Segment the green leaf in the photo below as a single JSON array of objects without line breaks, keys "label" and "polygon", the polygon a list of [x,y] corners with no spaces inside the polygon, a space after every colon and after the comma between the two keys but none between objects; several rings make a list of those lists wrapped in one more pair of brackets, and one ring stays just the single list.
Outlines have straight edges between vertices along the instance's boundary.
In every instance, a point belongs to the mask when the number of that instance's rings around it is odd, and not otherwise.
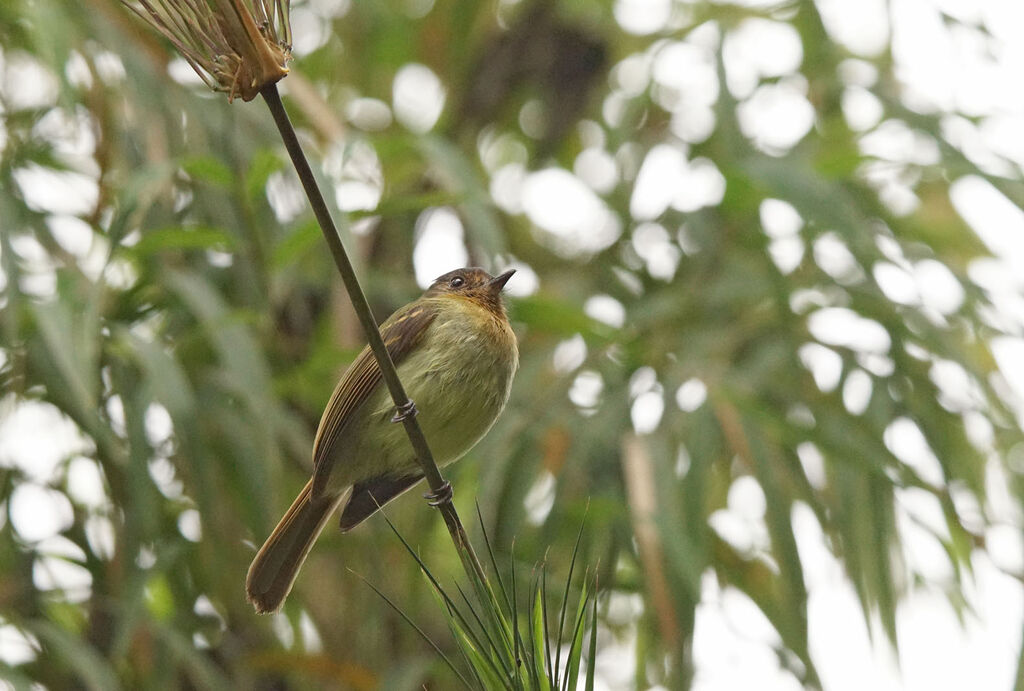
[{"label": "green leaf", "polygon": [[29,677],[17,668],[0,661],[0,679],[9,684],[13,691],[33,691],[38,688],[38,682]]},{"label": "green leaf", "polygon": [[270,373],[257,342],[243,325],[237,314],[233,314],[215,289],[201,275],[170,271],[166,281],[178,294],[202,323],[208,336],[216,348],[228,381],[234,390],[245,395],[257,414],[265,413],[263,402],[270,387]]},{"label": "green leaf", "polygon": [[361,576],[358,577],[389,605],[389,607],[397,613],[419,634],[422,639],[428,643],[467,688],[473,688],[470,684],[458,669],[451,661],[440,647],[400,608],[377,587]]},{"label": "green leaf", "polygon": [[531,635],[533,650],[533,657],[532,662],[537,670],[540,683],[539,691],[552,691],[549,678],[550,661],[546,668],[544,661],[549,659],[546,649],[549,653],[548,645],[549,641],[546,634],[545,609],[543,598],[542,587],[538,584],[535,588],[535,593],[532,611],[532,622]]},{"label": "green leaf", "polygon": [[79,298],[71,298],[63,288],[58,300],[33,304],[31,308],[47,349],[67,385],[72,398],[81,411],[95,410],[98,404],[99,369],[98,365],[100,344],[99,321],[95,300],[88,296],[84,302]]},{"label": "green leaf", "polygon": [[254,155],[245,174],[244,185],[247,196],[251,201],[264,198],[266,185],[270,175],[282,169],[284,163],[275,151],[267,149],[260,149]]},{"label": "green leaf", "polygon": [[80,638],[46,621],[39,620],[30,623],[27,628],[37,636],[43,645],[43,651],[46,656],[61,663],[73,671],[81,684],[92,691],[114,691],[121,688],[116,672],[109,662],[102,657],[99,653]]},{"label": "green leaf", "polygon": [[233,687],[231,682],[225,675],[203,651],[195,647],[191,640],[186,639],[182,633],[167,625],[158,624],[153,628],[157,636],[161,640],[175,660],[181,663],[195,688],[216,691],[220,690],[227,691]]},{"label": "green leaf", "polygon": [[568,655],[566,661],[566,676],[562,691],[574,691],[578,688],[577,684],[582,660],[582,649],[586,619],[586,612],[588,601],[588,593],[585,581],[581,587],[581,592],[577,609],[574,619],[573,631]]},{"label": "green leaf", "polygon": [[141,239],[129,250],[135,255],[143,257],[168,250],[203,250],[214,249],[222,251],[229,251],[237,248],[237,241],[232,235],[220,229],[211,227],[169,227],[160,229],[146,230]]},{"label": "green leaf", "polygon": [[157,342],[146,340],[123,328],[118,331],[119,337],[129,345],[143,370],[151,387],[154,398],[164,406],[172,417],[179,420],[190,419],[194,416],[196,405],[194,395],[186,373],[173,354]]},{"label": "green leaf", "polygon": [[597,624],[598,620],[597,601],[596,592],[593,598],[593,603],[591,617],[591,636],[589,646],[587,665],[587,674],[585,687],[585,691],[594,691],[594,687],[596,676],[597,638]]},{"label": "green leaf", "polygon": [[587,341],[602,341],[611,330],[607,327],[585,315],[580,305],[539,295],[516,299],[514,307],[514,318],[532,328],[550,335],[565,336],[572,336],[580,332]]},{"label": "green leaf", "polygon": [[323,237],[319,226],[314,220],[299,225],[281,239],[273,250],[271,261],[272,266],[276,268],[286,267],[294,263],[303,255],[319,247]]},{"label": "green leaf", "polygon": [[443,138],[432,136],[425,136],[419,142],[426,156],[443,174],[443,179],[449,189],[462,197],[461,209],[467,222],[466,231],[471,242],[481,248],[487,256],[492,257],[505,254],[505,242],[501,224],[493,207],[488,190],[481,183],[481,176],[462,151]]},{"label": "green leaf", "polygon": [[233,183],[235,176],[232,169],[212,155],[201,155],[187,157],[181,160],[181,167],[187,174],[197,182],[210,183],[217,186],[227,188]]}]

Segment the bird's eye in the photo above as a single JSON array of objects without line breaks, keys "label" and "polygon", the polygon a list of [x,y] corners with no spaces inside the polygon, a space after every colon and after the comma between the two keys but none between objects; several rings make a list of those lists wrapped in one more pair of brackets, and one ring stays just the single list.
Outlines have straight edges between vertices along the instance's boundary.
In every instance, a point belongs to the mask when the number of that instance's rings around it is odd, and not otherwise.
[{"label": "bird's eye", "polygon": [[450,286],[453,288],[457,288],[462,286],[465,282],[462,277],[456,277],[450,280]]}]

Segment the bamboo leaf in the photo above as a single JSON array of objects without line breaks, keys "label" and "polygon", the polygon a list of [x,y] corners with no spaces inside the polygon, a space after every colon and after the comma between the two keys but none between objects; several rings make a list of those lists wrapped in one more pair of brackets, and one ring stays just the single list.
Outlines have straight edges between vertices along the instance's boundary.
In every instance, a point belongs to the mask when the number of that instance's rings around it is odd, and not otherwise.
[{"label": "bamboo leaf", "polygon": [[74,672],[81,684],[92,691],[111,691],[121,688],[114,668],[91,647],[77,636],[47,621],[37,620],[29,624],[27,628],[38,636],[44,647],[44,654],[65,665]]}]

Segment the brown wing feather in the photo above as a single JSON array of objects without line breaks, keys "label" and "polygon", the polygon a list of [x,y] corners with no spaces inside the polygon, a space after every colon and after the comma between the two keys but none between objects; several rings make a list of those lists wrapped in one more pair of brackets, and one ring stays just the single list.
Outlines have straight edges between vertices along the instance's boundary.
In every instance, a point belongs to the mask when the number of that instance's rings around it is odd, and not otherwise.
[{"label": "brown wing feather", "polygon": [[[367,345],[360,353],[344,374],[334,390],[320,422],[313,447],[313,461],[314,465],[312,495],[319,496],[326,486],[337,456],[336,447],[340,441],[345,427],[353,412],[359,408],[382,381],[382,376],[375,358]],[[420,341],[436,315],[436,310],[431,303],[416,302],[389,317],[380,327],[383,340],[396,367]]]}]

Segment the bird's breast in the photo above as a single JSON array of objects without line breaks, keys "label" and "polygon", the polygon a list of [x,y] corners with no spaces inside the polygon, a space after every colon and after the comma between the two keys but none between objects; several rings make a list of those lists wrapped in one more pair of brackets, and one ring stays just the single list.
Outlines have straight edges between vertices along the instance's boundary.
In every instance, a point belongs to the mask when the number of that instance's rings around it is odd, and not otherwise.
[{"label": "bird's breast", "polygon": [[428,329],[422,345],[402,363],[399,372],[410,396],[417,404],[420,423],[438,463],[445,464],[456,460],[477,443],[492,425],[507,401],[513,376],[518,365],[518,353],[515,337],[507,321],[484,309],[471,305],[454,309],[442,309]]}]

